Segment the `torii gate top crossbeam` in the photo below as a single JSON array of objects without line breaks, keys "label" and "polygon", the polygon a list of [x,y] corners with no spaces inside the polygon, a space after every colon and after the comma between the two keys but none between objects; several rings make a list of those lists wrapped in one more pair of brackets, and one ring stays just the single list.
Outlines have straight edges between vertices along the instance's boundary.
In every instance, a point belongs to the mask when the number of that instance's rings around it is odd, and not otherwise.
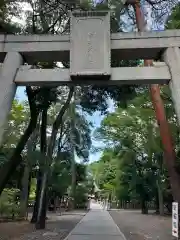
[{"label": "torii gate top crossbeam", "polygon": [[[39,61],[56,61],[69,60],[70,40],[70,36],[68,35],[6,35],[0,35],[0,62],[3,62],[5,54],[8,52],[20,52],[28,63],[34,62],[34,60]],[[138,59],[155,59],[160,57],[161,52],[169,47],[180,47],[180,30],[166,30],[168,31],[154,32],[130,33],[117,33],[111,34],[111,50],[112,58],[129,60]]]},{"label": "torii gate top crossbeam", "polygon": [[127,59],[129,60],[145,58],[150,59],[161,58],[162,52],[171,47],[180,47],[180,30],[171,30],[158,32],[128,33],[120,33],[110,34],[110,14],[106,11],[101,12],[71,12],[70,35],[22,35],[18,36],[12,35],[0,35],[0,60],[3,60],[6,53],[16,53],[20,54],[25,62],[29,64],[40,61],[63,61],[70,62],[70,69],[65,69],[33,70],[29,65],[28,68],[20,67],[14,79],[15,83],[19,85],[44,85],[48,84],[52,85],[65,84],[108,84],[131,84],[135,83],[139,84],[143,83],[147,84],[154,83],[168,83],[171,78],[171,74],[167,65],[160,66],[156,66],[149,68],[115,68],[111,63],[115,60]]}]

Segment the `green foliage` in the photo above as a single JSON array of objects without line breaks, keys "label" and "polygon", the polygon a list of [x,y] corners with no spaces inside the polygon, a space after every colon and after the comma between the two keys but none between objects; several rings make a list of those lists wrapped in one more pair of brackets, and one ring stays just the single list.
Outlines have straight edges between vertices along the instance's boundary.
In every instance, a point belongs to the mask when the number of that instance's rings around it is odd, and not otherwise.
[{"label": "green foliage", "polygon": [[75,197],[75,201],[77,208],[78,208],[82,209],[87,207],[88,195],[88,193],[86,185],[80,184],[76,187]]},{"label": "green foliage", "polygon": [[2,217],[9,218],[13,218],[18,216],[19,214],[19,205],[16,203],[18,202],[17,199],[19,192],[19,190],[17,189],[4,189],[4,190],[0,198],[0,218]]},{"label": "green foliage", "polygon": [[[68,188],[71,184],[72,175],[71,168],[71,163],[70,159],[63,159],[63,160],[59,158],[60,159],[56,159],[52,166],[52,170],[49,186],[51,192],[55,193],[55,195],[61,197],[68,192],[67,191]],[[76,170],[76,185],[78,186],[79,183],[82,183],[86,181],[86,169],[85,165],[77,163],[76,164],[75,168]]]},{"label": "green foliage", "polygon": [[19,3],[21,1],[7,0],[1,0],[0,3],[0,33],[17,33],[21,32],[21,30],[22,26],[19,24],[12,21],[12,17],[18,17],[21,12],[21,9]]},{"label": "green foliage", "polygon": [[[169,184],[167,176],[167,171],[163,163],[163,151],[160,139],[159,129],[155,119],[154,112],[148,90],[145,88],[143,91],[139,92],[135,98],[128,102],[128,107],[124,109],[117,107],[114,113],[109,113],[102,122],[100,128],[97,129],[95,133],[95,137],[104,143],[107,147],[103,152],[103,154],[100,160],[90,166],[96,180],[101,190],[101,194],[106,195],[111,195],[111,198],[114,198],[127,201],[134,200],[141,202],[155,201],[157,195],[158,187],[161,187],[162,194],[167,195],[167,190],[166,189]],[[177,139],[178,129],[177,121],[172,104],[169,91],[167,91],[167,87],[163,87],[161,90],[162,97],[165,101],[165,107],[174,138]],[[179,141],[177,140],[176,144],[178,147]]]},{"label": "green foliage", "polygon": [[167,20],[166,25],[166,29],[180,29],[180,4],[178,4],[178,5],[173,8],[175,9],[173,9],[171,14]]},{"label": "green foliage", "polygon": [[91,172],[93,173],[95,181],[100,189],[102,190],[101,193],[102,196],[107,198],[110,195],[114,196],[116,185],[116,175],[117,163],[114,158],[114,154],[113,154],[112,150],[108,149],[104,151],[104,153],[99,162],[92,163],[90,166]]},{"label": "green foliage", "polygon": [[[29,108],[26,101],[22,102],[18,101],[18,99],[15,99],[12,104],[12,108],[8,118],[7,128],[4,134],[2,147],[1,145],[0,150],[0,165],[3,169],[4,164],[8,162],[9,159],[12,155],[20,139],[22,134],[25,130],[27,126],[29,119]],[[17,156],[16,158],[20,159],[21,164],[17,167],[16,172],[15,171],[12,175],[11,173],[11,178],[7,184],[8,187],[13,187],[17,188],[20,187],[20,183],[22,175],[23,165],[22,156]]]},{"label": "green foliage", "polygon": [[9,113],[8,126],[6,131],[5,131],[3,144],[2,148],[6,148],[8,149],[15,148],[22,134],[25,130],[29,120],[29,109],[27,103],[28,102],[19,102],[18,99],[15,99],[12,104],[12,108],[10,114]]},{"label": "green foliage", "polygon": [[35,178],[31,178],[31,183],[29,196],[29,200],[30,202],[34,200],[35,200],[36,190],[36,179]]},{"label": "green foliage", "polygon": [[71,182],[70,165],[69,161],[65,161],[65,160],[63,161],[57,161],[53,164],[52,168],[52,172],[50,180],[50,185],[49,183],[50,189],[51,191],[56,193],[57,196],[61,197],[66,193],[67,189]]}]

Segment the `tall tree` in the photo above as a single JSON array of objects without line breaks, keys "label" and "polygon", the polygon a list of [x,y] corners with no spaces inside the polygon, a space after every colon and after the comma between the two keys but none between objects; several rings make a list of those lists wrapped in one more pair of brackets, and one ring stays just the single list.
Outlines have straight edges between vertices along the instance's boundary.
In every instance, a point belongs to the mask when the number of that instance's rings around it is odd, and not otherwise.
[{"label": "tall tree", "polygon": [[[180,177],[176,171],[175,172],[176,159],[176,155],[173,143],[172,137],[170,132],[169,127],[168,121],[166,117],[164,106],[160,93],[160,88],[157,84],[153,84],[150,86],[150,90],[152,101],[156,115],[157,121],[159,125],[159,128],[162,141],[164,148],[164,159],[166,163],[170,175],[170,179],[173,192],[173,197],[178,201],[180,201],[180,194],[178,194],[178,186],[180,181]],[[146,26],[145,18],[144,17],[141,9],[141,5],[140,1],[132,1],[126,4],[131,4],[134,9],[137,28],[140,32],[144,31],[149,26]],[[151,60],[144,60],[145,67],[146,66],[151,66],[153,65],[153,61]]]},{"label": "tall tree", "polygon": [[[136,199],[138,195],[142,202],[142,209],[145,214],[147,212],[147,208],[146,202],[154,198],[156,191],[159,195],[159,205],[161,214],[163,213],[162,209],[164,192],[164,181],[167,177],[166,169],[163,163],[163,152],[159,134],[157,130],[158,126],[155,121],[153,109],[150,100],[147,90],[138,94],[140,95],[130,102],[128,108],[124,110],[120,108],[116,109],[115,113],[109,114],[103,121],[101,126],[96,135],[96,137],[100,137],[115,155],[111,155],[110,159],[116,158],[120,165],[116,174],[121,184],[117,182],[116,188],[119,196],[124,196],[126,200],[131,197],[130,193],[136,193]],[[173,131],[175,139],[178,135],[177,121],[174,117],[172,106],[166,98],[166,107],[170,120],[171,128]],[[166,96],[166,88],[165,87],[163,93],[164,99]],[[129,192],[125,192],[125,188],[129,188]],[[105,169],[102,175],[105,176]],[[104,154],[103,159],[107,156]]]},{"label": "tall tree", "polygon": [[[45,228],[45,220],[47,204],[47,198],[48,182],[49,172],[52,161],[53,154],[55,146],[57,134],[61,124],[62,124],[63,115],[64,115],[69,105],[74,91],[74,87],[71,87],[69,91],[68,95],[64,102],[58,114],[57,115],[52,127],[52,129],[51,136],[46,150],[45,147],[42,153],[45,155],[45,165],[43,173],[39,196],[40,194],[40,196],[38,200],[38,213],[37,217],[36,228],[41,229]],[[46,136],[46,132],[45,130],[47,126],[47,121],[43,126],[43,132],[41,131],[41,135],[43,133],[43,135]],[[44,142],[43,136],[41,140],[43,140]]]}]

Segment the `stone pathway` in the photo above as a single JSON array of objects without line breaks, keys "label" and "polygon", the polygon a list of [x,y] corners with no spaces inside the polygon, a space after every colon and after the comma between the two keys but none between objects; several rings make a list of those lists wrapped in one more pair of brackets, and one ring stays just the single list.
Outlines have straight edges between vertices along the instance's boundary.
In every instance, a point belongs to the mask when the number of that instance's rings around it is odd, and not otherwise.
[{"label": "stone pathway", "polygon": [[116,225],[108,212],[109,211],[102,210],[102,208],[99,204],[95,203],[91,204],[91,209],[84,217],[76,226],[70,234],[71,235],[67,236],[66,240],[125,240],[124,236]]}]

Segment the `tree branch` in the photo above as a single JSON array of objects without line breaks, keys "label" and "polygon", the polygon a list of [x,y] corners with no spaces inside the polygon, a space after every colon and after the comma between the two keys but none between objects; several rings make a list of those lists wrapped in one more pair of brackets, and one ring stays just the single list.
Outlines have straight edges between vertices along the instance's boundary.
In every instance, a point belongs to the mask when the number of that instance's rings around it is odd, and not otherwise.
[{"label": "tree branch", "polygon": [[70,87],[70,89],[67,99],[65,103],[62,107],[56,119],[53,124],[51,138],[50,137],[50,142],[48,148],[48,157],[51,158],[53,153],[55,143],[57,134],[58,132],[59,126],[61,125],[63,116],[67,109],[69,105],[74,92],[74,87]]}]

